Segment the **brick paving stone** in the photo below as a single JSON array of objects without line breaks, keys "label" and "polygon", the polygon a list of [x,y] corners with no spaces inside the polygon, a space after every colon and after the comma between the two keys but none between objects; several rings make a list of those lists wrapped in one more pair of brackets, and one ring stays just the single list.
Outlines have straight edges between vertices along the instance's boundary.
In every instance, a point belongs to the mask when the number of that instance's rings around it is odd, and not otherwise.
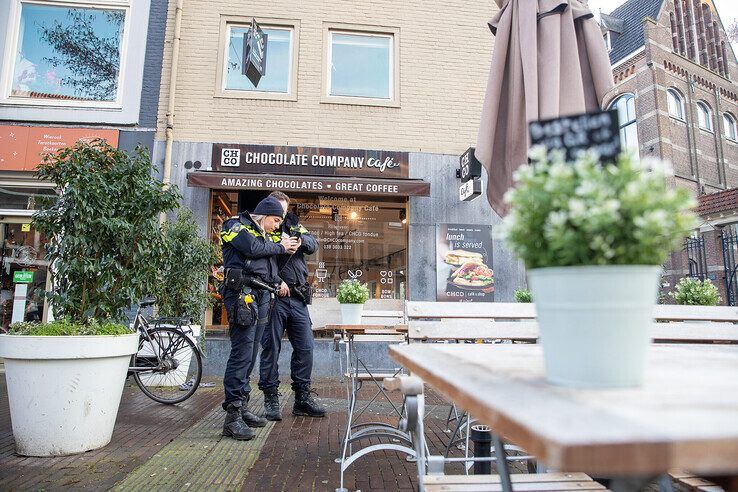
[{"label": "brick paving stone", "polygon": [[24,457],[15,454],[5,380],[4,375],[0,375],[0,490],[107,490],[124,477],[140,464],[145,462],[186,429],[199,420],[213,408],[219,405],[222,399],[222,391],[217,384],[215,388],[200,388],[189,400],[177,405],[164,405],[154,402],[144,395],[132,381],[126,385],[111,443],[100,449],[72,456],[44,458]]}]

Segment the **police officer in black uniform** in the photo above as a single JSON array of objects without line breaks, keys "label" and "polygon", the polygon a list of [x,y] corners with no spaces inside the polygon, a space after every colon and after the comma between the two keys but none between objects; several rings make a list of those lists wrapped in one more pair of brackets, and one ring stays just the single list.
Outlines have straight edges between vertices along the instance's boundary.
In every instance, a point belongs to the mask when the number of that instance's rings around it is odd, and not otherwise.
[{"label": "police officer in black uniform", "polygon": [[258,203],[252,215],[245,212],[224,222],[221,234],[221,239],[225,273],[223,297],[229,323],[229,334],[231,341],[231,350],[224,377],[225,400],[222,406],[226,412],[223,434],[238,440],[247,440],[255,437],[252,428],[266,426],[266,420],[249,412],[247,407],[250,391],[249,377],[256,361],[258,347],[265,327],[269,324],[270,313],[275,293],[281,284],[276,259],[279,254],[292,255],[297,249],[298,242],[289,238],[274,243],[269,234],[278,229],[283,220],[284,210],[279,201],[270,196]]},{"label": "police officer in black uniform", "polygon": [[[281,227],[272,234],[272,240],[276,242],[288,237],[298,238],[299,246],[295,254],[291,255],[283,254],[277,257],[279,275],[284,282],[281,286],[269,327],[265,330],[261,341],[262,345],[259,388],[264,392],[265,417],[269,420],[278,421],[282,419],[278,395],[279,376],[278,361],[283,334],[285,330],[292,346],[291,369],[292,388],[295,393],[293,415],[316,417],[325,417],[325,410],[312,397],[310,388],[313,359],[313,337],[311,321],[307,306],[310,302],[311,288],[307,281],[308,271],[304,256],[314,254],[318,247],[317,241],[299,221],[295,214],[287,213]],[[286,213],[290,199],[283,192],[276,191],[269,196],[280,200]]]}]

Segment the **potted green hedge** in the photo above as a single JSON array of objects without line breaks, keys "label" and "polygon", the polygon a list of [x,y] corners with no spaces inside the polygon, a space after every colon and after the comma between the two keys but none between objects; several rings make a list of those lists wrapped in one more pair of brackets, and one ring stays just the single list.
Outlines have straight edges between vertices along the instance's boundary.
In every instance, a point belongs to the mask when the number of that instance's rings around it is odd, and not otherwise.
[{"label": "potted green hedge", "polygon": [[342,323],[348,325],[357,325],[361,324],[364,303],[369,299],[369,290],[366,284],[363,284],[355,279],[345,279],[339,285],[337,291],[337,299],[341,307],[342,319]]},{"label": "potted green hedge", "polygon": [[66,455],[103,447],[110,441],[131,355],[138,350],[138,334],[132,333],[124,324],[126,309],[150,292],[157,279],[157,267],[165,252],[158,220],[159,214],[177,207],[179,195],[176,191],[166,189],[155,177],[148,154],[141,147],[130,155],[98,139],[90,143],[81,142],[45,157],[37,172],[38,178],[55,184],[60,196],[39,202],[40,207],[32,219],[34,228],[48,238],[47,257],[54,287],[45,295],[57,320],[46,324],[19,323],[11,326],[9,334],[0,336],[0,357],[4,358],[14,438],[18,454],[37,456]]}]

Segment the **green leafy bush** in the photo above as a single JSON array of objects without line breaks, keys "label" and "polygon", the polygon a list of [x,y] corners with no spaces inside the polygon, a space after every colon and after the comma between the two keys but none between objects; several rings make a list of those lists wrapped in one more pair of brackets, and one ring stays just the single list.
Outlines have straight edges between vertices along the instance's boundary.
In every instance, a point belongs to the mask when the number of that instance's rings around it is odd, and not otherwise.
[{"label": "green leafy bush", "polygon": [[158,277],[158,268],[165,254],[165,246],[158,221],[159,214],[177,208],[179,195],[174,189],[168,189],[152,175],[154,170],[146,152],[140,146],[132,155],[113,147],[101,140],[82,142],[46,156],[38,168],[37,175],[40,179],[54,183],[61,194],[57,199],[39,201],[40,208],[33,216],[34,228],[48,237],[47,256],[54,271],[55,282],[52,291],[45,294],[58,318],[67,318],[74,324],[88,324],[90,319],[105,320],[121,320],[128,306],[151,293]]},{"label": "green leafy bush", "polygon": [[208,240],[200,236],[191,209],[181,209],[175,221],[165,223],[163,229],[165,249],[159,272],[159,279],[152,293],[156,297],[160,316],[171,317],[188,317],[198,320],[211,298],[206,291],[207,275],[211,266],[217,259],[215,246]]},{"label": "green leafy bush", "polygon": [[532,303],[532,293],[525,289],[516,289],[514,293],[514,297],[517,302],[522,303]]},{"label": "green leafy bush", "polygon": [[715,306],[722,300],[717,289],[708,278],[703,281],[698,279],[685,277],[680,280],[675,287],[674,291],[668,294],[672,297],[677,304],[690,305]]},{"label": "green leafy bush", "polygon": [[75,323],[68,319],[61,319],[46,323],[35,323],[21,322],[12,324],[9,328],[8,334],[15,335],[44,336],[66,336],[89,335],[122,335],[132,333],[130,329],[122,325],[108,322],[100,322],[94,319],[89,320],[87,323]]},{"label": "green leafy bush", "polygon": [[670,252],[679,248],[684,238],[696,225],[696,215],[690,210],[696,206],[696,201],[686,189],[669,187],[665,178],[673,173],[666,162],[650,159],[637,160],[627,154],[621,155],[616,165],[601,165],[596,155],[588,152],[573,163],[566,163],[562,152],[555,152],[550,161],[544,147],[536,147],[529,153],[533,164],[522,166],[515,174],[516,186],[507,193],[505,198],[511,208],[498,232],[529,268],[581,265],[661,265]]},{"label": "green leafy bush", "polygon": [[367,285],[361,283],[357,280],[353,279],[345,279],[339,285],[337,291],[337,299],[339,303],[362,304],[366,302],[369,298],[369,291]]}]

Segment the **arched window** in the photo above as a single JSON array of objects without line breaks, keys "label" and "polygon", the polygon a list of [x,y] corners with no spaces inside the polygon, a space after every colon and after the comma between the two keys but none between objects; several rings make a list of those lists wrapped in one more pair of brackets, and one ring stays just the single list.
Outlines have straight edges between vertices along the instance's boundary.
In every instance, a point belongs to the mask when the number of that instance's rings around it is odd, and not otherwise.
[{"label": "arched window", "polygon": [[622,148],[632,149],[637,157],[639,150],[639,146],[637,130],[635,107],[635,98],[633,94],[627,93],[618,97],[610,104],[609,109],[617,109],[618,113],[620,128],[620,136]]},{"label": "arched window", "polygon": [[723,130],[725,137],[729,139],[734,141],[738,141],[738,130],[735,118],[729,113],[723,113]]},{"label": "arched window", "polygon": [[684,121],[684,106],[682,96],[674,89],[667,89],[667,93],[668,109],[669,115]]},{"label": "arched window", "polygon": [[713,130],[713,123],[712,112],[709,106],[705,102],[699,101],[701,102],[697,102],[697,110],[698,122],[699,128],[707,131],[712,132]]}]

